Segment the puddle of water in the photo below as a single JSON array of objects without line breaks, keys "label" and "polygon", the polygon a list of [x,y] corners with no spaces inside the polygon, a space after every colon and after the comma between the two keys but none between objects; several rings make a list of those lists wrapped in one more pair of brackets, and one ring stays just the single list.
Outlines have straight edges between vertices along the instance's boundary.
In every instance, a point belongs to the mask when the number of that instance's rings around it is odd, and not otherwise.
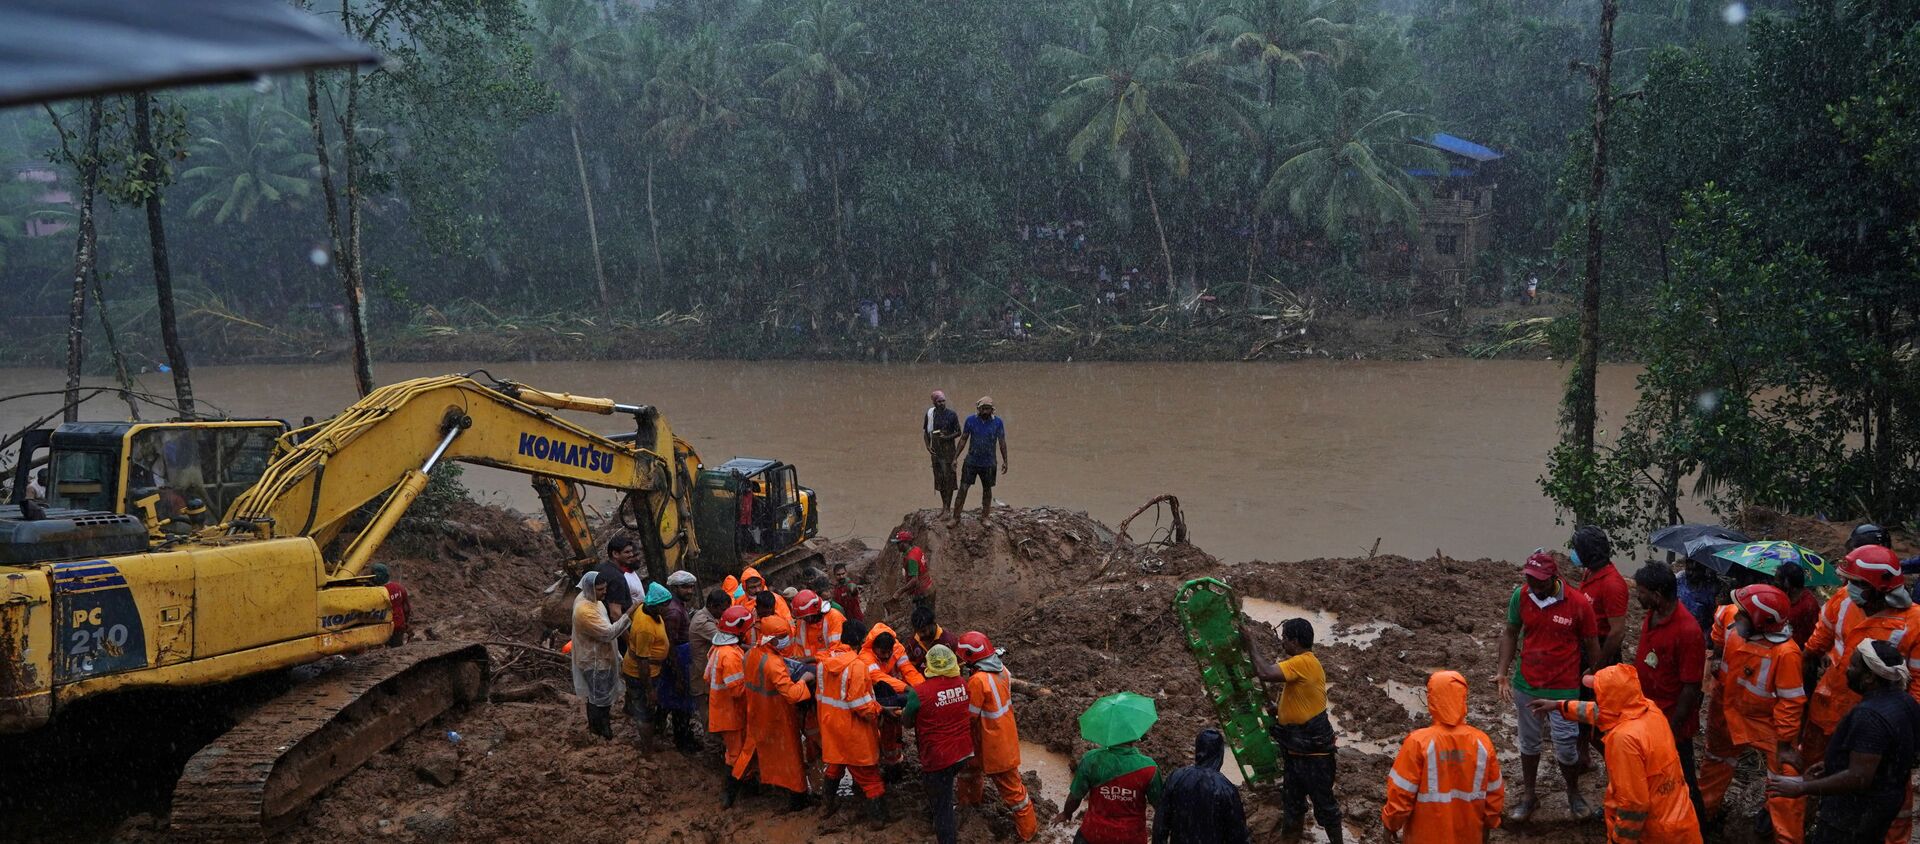
[{"label": "puddle of water", "polygon": [[1346,644],[1362,649],[1368,648],[1389,629],[1394,629],[1398,626],[1381,620],[1351,624],[1342,624],[1337,613],[1323,610],[1313,610],[1280,602],[1254,598],[1242,598],[1243,613],[1251,619],[1265,622],[1278,629],[1284,621],[1293,618],[1305,618],[1314,627],[1316,644]]},{"label": "puddle of water", "polygon": [[1065,803],[1069,792],[1073,776],[1070,761],[1066,754],[1058,753],[1037,742],[1020,740],[1021,772],[1033,771],[1038,775],[1040,795],[1053,801],[1057,807]]},{"label": "puddle of water", "polygon": [[1425,696],[1425,689],[1411,684],[1395,680],[1387,680],[1382,687],[1388,696],[1403,706],[1416,721],[1426,719],[1428,713]]}]

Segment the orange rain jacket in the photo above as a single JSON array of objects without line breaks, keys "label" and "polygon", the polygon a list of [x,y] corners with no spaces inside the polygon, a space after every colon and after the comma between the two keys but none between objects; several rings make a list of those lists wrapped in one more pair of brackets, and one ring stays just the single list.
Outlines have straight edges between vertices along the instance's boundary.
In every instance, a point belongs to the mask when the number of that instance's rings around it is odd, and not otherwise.
[{"label": "orange rain jacket", "polygon": [[718,733],[745,729],[747,725],[747,711],[744,664],[745,654],[741,647],[737,644],[715,646],[710,653],[705,672],[708,685],[708,731]]},{"label": "orange rain jacket", "polygon": [[[793,618],[784,596],[774,592],[775,614],[791,622]],[[746,567],[741,574],[739,580],[743,586],[746,580],[760,579],[764,588],[770,589],[770,586],[754,567]],[[741,596],[732,599],[732,605],[745,607],[751,611],[755,609],[755,603],[753,595],[746,593],[743,588]]]},{"label": "orange rain jacket", "polygon": [[[860,656],[877,671],[876,682],[883,682],[894,688],[896,692],[904,694],[912,687],[925,682],[925,678],[906,656],[904,644],[900,643],[898,635],[885,623],[876,622],[870,628],[865,640],[860,646]],[[873,652],[872,642],[881,633],[894,634],[896,642],[890,658],[885,665]]]},{"label": "orange rain jacket", "polygon": [[1766,751],[1782,745],[1797,745],[1807,701],[1802,669],[1803,661],[1800,647],[1788,635],[1778,644],[1763,637],[1743,638],[1729,625],[1714,624],[1714,648],[1721,650],[1721,674],[1718,680],[1719,707],[1729,737],[1735,746],[1750,746]]},{"label": "orange rain jacket", "polygon": [[1608,773],[1605,806],[1609,840],[1639,844],[1700,844],[1702,837],[1667,717],[1643,695],[1636,671],[1631,665],[1612,665],[1595,674],[1595,701],[1565,701],[1558,703],[1562,716],[1605,730],[1604,753]]},{"label": "orange rain jacket", "polygon": [[812,696],[805,684],[792,681],[786,661],[772,648],[770,640],[752,648],[746,657],[745,685],[747,708],[747,744],[734,766],[733,775],[742,779],[753,762],[758,761],[759,782],[797,792],[807,791],[800,735],[802,719],[795,705]]},{"label": "orange rain jacket", "polygon": [[837,643],[821,656],[817,696],[822,759],[826,764],[864,767],[877,765],[879,760],[879,738],[877,721],[882,709],[875,700],[867,662],[849,647]]},{"label": "orange rain jacket", "polygon": [[1831,735],[1841,719],[1861,698],[1846,685],[1845,670],[1858,643],[1868,638],[1889,641],[1902,653],[1913,676],[1908,687],[1909,694],[1920,701],[1920,605],[1868,616],[1842,591],[1831,598],[1823,608],[1814,632],[1804,647],[1804,654],[1826,657],[1828,663],[1814,690],[1808,709],[1808,719],[1824,734]]},{"label": "orange rain jacket", "polygon": [[829,608],[816,619],[794,618],[794,633],[787,657],[799,659],[811,657],[824,660],[832,645],[841,641],[845,617],[839,610]]},{"label": "orange rain jacket", "polygon": [[1012,707],[1011,676],[1003,667],[1000,671],[976,670],[966,680],[974,741],[983,772],[990,775],[1018,769],[1021,760],[1018,730]]},{"label": "orange rain jacket", "polygon": [[1427,681],[1428,708],[1433,718],[1433,725],[1411,732],[1403,741],[1390,773],[1381,817],[1385,829],[1402,833],[1404,844],[1480,844],[1486,830],[1500,827],[1504,805],[1504,783],[1495,750],[1486,733],[1465,723],[1468,687],[1466,679],[1456,671],[1437,671]]}]

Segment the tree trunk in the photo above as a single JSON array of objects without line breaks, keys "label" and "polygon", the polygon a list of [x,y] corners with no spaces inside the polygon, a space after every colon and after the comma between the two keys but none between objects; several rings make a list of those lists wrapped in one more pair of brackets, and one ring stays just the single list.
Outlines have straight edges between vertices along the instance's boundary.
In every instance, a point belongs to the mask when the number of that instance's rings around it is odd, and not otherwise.
[{"label": "tree trunk", "polygon": [[[1613,29],[1618,10],[1617,0],[1602,0],[1602,7],[1598,63],[1591,77],[1595,89],[1592,124],[1592,144],[1587,202],[1585,269],[1580,317],[1578,354],[1567,400],[1567,414],[1572,443],[1583,472],[1590,470],[1594,461],[1597,418],[1596,386],[1603,257],[1602,199],[1606,183],[1607,133],[1613,102],[1610,79],[1613,54]],[[1575,513],[1582,522],[1590,520],[1591,513]]]},{"label": "tree trunk", "polygon": [[140,421],[140,409],[133,392],[134,383],[129,373],[125,358],[118,344],[97,268],[98,262],[96,253],[95,264],[90,280],[96,307],[109,353],[115,368],[116,378],[121,387],[120,393],[129,410],[130,420]]},{"label": "tree trunk", "polygon": [[[1871,414],[1875,427],[1871,457],[1873,469],[1872,499],[1868,504],[1874,511],[1861,515],[1879,520],[1881,524],[1896,520],[1894,475],[1899,465],[1899,453],[1895,447],[1894,410],[1892,389],[1883,381],[1868,390],[1872,404]],[[1899,342],[1894,331],[1894,307],[1881,304],[1870,309],[1873,333],[1881,349],[1894,350]]]},{"label": "tree trunk", "polygon": [[[372,389],[369,359],[365,348],[363,324],[360,320],[362,289],[358,281],[357,253],[344,247],[339,210],[340,203],[333,178],[318,96],[317,72],[309,70],[306,74],[308,111],[323,194],[325,212],[336,279],[341,283],[347,299],[354,341],[354,359],[356,383],[363,396]],[[345,147],[345,154],[351,159],[351,139]],[[363,381],[360,374],[363,370],[368,373]]]},{"label": "tree trunk", "polygon": [[1150,173],[1145,174],[1144,182],[1160,245],[1163,256],[1164,277],[1170,285],[1174,277],[1173,265],[1162,219],[1155,194],[1152,187],[1152,177]]},{"label": "tree trunk", "polygon": [[136,143],[143,160],[143,178],[151,184],[145,205],[150,240],[150,248],[162,338],[174,381],[177,410],[181,418],[191,419],[196,416],[188,359],[179,337],[162,211],[162,193],[163,163],[154,142],[151,129],[151,94],[144,91],[135,94]]},{"label": "tree trunk", "polygon": [[611,307],[613,303],[607,282],[597,230],[597,222],[591,189],[579,135],[577,119],[569,108],[569,128],[586,216],[598,293],[603,306]]},{"label": "tree trunk", "polygon": [[647,161],[646,182],[646,197],[648,218],[651,234],[652,254],[657,288],[664,288],[665,279],[661,255],[659,225],[654,200],[654,181],[655,161],[650,154]]},{"label": "tree trunk", "polygon": [[[97,96],[89,102],[84,158],[73,162],[81,172],[82,191],[75,257],[75,272],[69,309],[67,363],[64,422],[76,422],[79,418],[79,391],[85,355],[85,311],[88,282],[93,275],[97,246],[94,211],[94,204],[98,183],[100,135],[103,118],[102,101]],[[65,150],[65,136],[62,132],[62,146]]]},{"label": "tree trunk", "polygon": [[[361,223],[358,166],[355,153],[358,96],[362,72],[356,67],[349,71],[347,106],[342,131],[345,174],[346,251],[351,256],[343,274],[353,341],[354,373],[359,394],[364,397],[373,391],[374,387],[368,343],[368,320],[365,299],[363,255],[361,245]],[[347,1],[343,0],[343,18]]]}]

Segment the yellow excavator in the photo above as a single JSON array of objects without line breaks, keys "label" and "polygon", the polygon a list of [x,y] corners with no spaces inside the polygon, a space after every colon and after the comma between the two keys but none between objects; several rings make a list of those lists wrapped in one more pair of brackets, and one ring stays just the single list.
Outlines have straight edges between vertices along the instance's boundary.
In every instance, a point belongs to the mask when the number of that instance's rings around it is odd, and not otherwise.
[{"label": "yellow excavator", "polygon": [[[180,421],[161,423],[71,423],[27,441],[17,465],[46,467],[45,498],[0,508],[0,733],[41,729],[75,701],[125,689],[215,684],[306,664],[331,656],[372,651],[267,703],[191,759],[175,788],[171,824],[178,835],[246,837],[294,816],[303,803],[373,755],[455,705],[484,695],[488,655],[477,643],[425,642],[386,647],[397,632],[387,593],[367,573],[381,546],[440,464],[456,461],[530,474],[571,575],[594,563],[596,548],[581,500],[587,486],[622,492],[620,522],[639,539],[653,577],[688,567],[710,582],[749,563],[777,570],[818,557],[808,546],[819,518],[812,491],[799,485],[792,465],[742,457],[708,470],[654,407],[540,390],[511,381],[452,374],[383,386],[330,420],[292,430],[278,421]],[[635,431],[608,437],[567,421],[556,410],[630,416]],[[756,496],[743,525],[739,497]]]}]

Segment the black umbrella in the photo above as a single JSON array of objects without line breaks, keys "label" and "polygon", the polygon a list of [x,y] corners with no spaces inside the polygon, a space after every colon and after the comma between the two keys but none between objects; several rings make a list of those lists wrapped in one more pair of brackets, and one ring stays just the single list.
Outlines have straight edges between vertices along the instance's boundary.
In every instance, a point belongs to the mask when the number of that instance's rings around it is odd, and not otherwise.
[{"label": "black umbrella", "polygon": [[326,23],[279,0],[147,0],[0,0],[0,107],[195,83],[246,81],[268,73],[379,62],[379,54]]},{"label": "black umbrella", "polygon": [[1666,527],[1654,532],[1648,539],[1649,544],[1655,548],[1678,554],[1724,575],[1731,567],[1731,561],[1715,556],[1715,552],[1729,547],[1746,544],[1751,541],[1743,532],[1717,525],[1695,524],[1682,524]]}]

